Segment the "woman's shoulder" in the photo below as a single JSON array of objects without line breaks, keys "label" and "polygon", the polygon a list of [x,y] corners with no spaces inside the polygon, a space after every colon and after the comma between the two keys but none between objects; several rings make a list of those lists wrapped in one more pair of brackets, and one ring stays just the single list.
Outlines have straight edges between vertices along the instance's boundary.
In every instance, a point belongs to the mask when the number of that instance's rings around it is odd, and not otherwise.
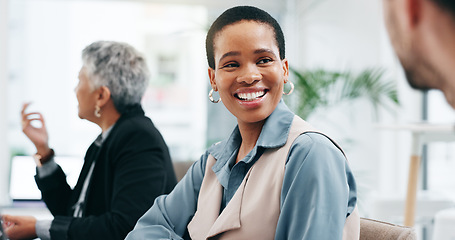
[{"label": "woman's shoulder", "polygon": [[310,145],[317,145],[321,144],[330,147],[335,147],[334,142],[330,137],[325,134],[321,132],[311,131],[307,132],[305,132],[298,136],[294,142],[294,144],[301,144],[309,146]]},{"label": "woman's shoulder", "polygon": [[134,116],[117,122],[114,127],[112,131],[109,135],[112,135],[112,140],[116,139],[123,142],[126,138],[131,141],[138,140],[145,143],[150,144],[150,142],[156,142],[157,140],[164,141],[162,135],[149,118],[145,116]]},{"label": "woman's shoulder", "polygon": [[137,132],[144,131],[148,132],[151,131],[155,131],[157,130],[151,119],[143,115],[135,115],[137,116],[132,116],[127,118],[121,119],[116,123],[117,127],[117,130],[124,132]]},{"label": "woman's shoulder", "polygon": [[322,158],[323,156],[332,155],[340,157],[341,159],[345,159],[344,154],[341,148],[335,141],[326,135],[322,133],[318,132],[305,132],[296,138],[291,147],[289,155],[299,155],[308,157],[309,156],[319,156]]}]

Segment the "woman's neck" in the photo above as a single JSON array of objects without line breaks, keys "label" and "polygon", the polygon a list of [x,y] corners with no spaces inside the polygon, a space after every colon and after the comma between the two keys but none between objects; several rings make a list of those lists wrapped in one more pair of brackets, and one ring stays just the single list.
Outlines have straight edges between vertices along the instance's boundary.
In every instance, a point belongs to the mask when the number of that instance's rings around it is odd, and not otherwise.
[{"label": "woman's neck", "polygon": [[265,121],[260,121],[262,122],[252,123],[238,123],[240,134],[242,138],[242,142],[239,149],[237,156],[236,163],[243,159],[254,147],[260,135],[263,126]]},{"label": "woman's neck", "polygon": [[115,124],[120,117],[121,115],[115,108],[113,105],[114,104],[107,104],[102,108],[101,115],[101,116],[96,123],[102,130],[102,132],[104,132],[110,128],[113,124]]},{"label": "woman's neck", "polygon": [[101,121],[100,124],[98,124],[102,130],[102,132],[104,132],[110,128],[111,126],[115,124],[120,117],[120,114],[117,115],[113,116],[112,116]]}]

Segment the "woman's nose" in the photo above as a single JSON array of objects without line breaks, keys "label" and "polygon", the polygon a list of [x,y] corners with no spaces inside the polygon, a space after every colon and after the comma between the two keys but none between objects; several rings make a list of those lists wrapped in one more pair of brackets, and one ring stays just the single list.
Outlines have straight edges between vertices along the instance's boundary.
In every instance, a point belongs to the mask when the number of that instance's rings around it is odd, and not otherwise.
[{"label": "woman's nose", "polygon": [[262,78],[262,76],[259,70],[255,64],[250,64],[252,65],[245,66],[243,70],[241,72],[237,79],[238,82],[244,82],[248,84],[251,84],[255,82],[256,81],[260,81]]}]

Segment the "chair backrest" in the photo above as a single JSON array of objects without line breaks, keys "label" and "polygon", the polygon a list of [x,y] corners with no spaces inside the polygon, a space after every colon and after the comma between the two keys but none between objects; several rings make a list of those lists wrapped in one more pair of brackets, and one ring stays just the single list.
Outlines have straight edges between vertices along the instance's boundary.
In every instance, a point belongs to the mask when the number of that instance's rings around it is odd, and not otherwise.
[{"label": "chair backrest", "polygon": [[174,164],[173,165],[174,169],[177,179],[177,181],[180,181],[186,173],[189,168],[195,162],[193,161],[176,161],[172,163]]},{"label": "chair backrest", "polygon": [[360,218],[360,240],[413,240],[417,239],[416,234],[413,228],[393,224],[376,220],[364,218]]}]

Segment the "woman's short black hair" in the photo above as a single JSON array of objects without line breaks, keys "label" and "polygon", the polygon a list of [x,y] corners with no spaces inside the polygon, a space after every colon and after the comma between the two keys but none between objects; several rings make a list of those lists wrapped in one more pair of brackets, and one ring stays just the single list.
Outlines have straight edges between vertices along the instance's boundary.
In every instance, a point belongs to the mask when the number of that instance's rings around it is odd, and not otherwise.
[{"label": "woman's short black hair", "polygon": [[269,25],[274,31],[275,38],[279,51],[280,59],[285,59],[285,44],[284,35],[278,22],[269,14],[263,10],[252,6],[238,6],[229,9],[224,12],[214,21],[209,30],[207,34],[206,41],[206,51],[208,64],[210,68],[215,69],[214,48],[214,39],[217,34],[226,26],[239,22],[243,20],[254,21],[265,24]]}]

